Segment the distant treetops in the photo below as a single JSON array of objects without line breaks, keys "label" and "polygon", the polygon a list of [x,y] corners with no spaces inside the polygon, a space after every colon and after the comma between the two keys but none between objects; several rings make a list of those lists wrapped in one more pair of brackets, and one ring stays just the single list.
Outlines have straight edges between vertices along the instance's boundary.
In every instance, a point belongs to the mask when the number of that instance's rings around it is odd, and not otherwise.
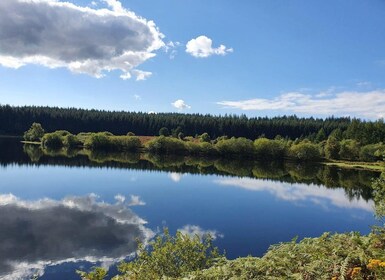
[{"label": "distant treetops", "polygon": [[332,133],[338,139],[353,139],[362,145],[373,144],[385,141],[385,125],[382,119],[374,122],[355,119],[330,117],[325,119],[307,118],[300,118],[296,116],[283,116],[270,118],[266,117],[259,117],[249,118],[243,115],[230,115],[218,116],[195,114],[165,113],[151,114],[139,112],[115,112],[95,110],[89,110],[70,108],[57,108],[28,106],[24,107],[14,107],[6,105],[0,105],[0,135],[21,135],[30,127],[32,122],[40,123],[48,132],[64,129],[74,134],[86,131],[93,132],[99,132],[107,130],[115,135],[124,135],[129,131],[137,135],[148,136],[158,135],[161,129],[164,136],[172,135],[173,137],[184,136],[194,136],[206,133],[213,139],[226,135],[230,137],[242,137],[253,140],[262,137],[273,139],[278,135],[286,139],[306,139],[316,143],[326,140]]}]

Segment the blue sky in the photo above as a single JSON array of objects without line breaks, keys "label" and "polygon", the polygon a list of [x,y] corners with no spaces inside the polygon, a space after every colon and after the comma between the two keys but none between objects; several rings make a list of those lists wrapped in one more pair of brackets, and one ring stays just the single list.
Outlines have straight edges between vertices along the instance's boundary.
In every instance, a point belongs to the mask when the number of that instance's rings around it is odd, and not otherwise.
[{"label": "blue sky", "polygon": [[385,116],[385,1],[363,1],[331,0],[326,1],[214,0],[121,0],[70,0],[66,2],[49,0],[1,0],[0,5],[0,22],[0,103],[15,105],[41,105],[149,112],[176,112],[222,114],[245,114],[249,116],[273,116],[287,114],[323,117],[334,115],[375,119]]}]

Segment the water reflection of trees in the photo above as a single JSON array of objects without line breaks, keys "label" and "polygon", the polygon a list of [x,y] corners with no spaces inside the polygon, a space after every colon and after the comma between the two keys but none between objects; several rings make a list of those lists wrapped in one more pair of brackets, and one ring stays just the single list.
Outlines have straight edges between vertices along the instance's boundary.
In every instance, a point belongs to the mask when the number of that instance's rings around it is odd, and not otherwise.
[{"label": "water reflection of trees", "polygon": [[372,177],[379,177],[379,173],[361,170],[342,169],[335,167],[316,164],[302,163],[286,161],[267,161],[261,162],[246,160],[230,160],[213,158],[175,156],[165,156],[152,154],[122,153],[93,152],[85,150],[70,150],[66,149],[52,150],[41,149],[39,146],[24,145],[24,151],[31,160],[27,160],[23,163],[58,165],[71,166],[104,167],[123,168],[143,170],[160,170],[172,172],[199,174],[228,175],[234,176],[276,180],[281,182],[323,185],[329,188],[344,188],[347,195],[350,199],[361,197],[367,200],[372,198],[372,192],[370,187]]}]

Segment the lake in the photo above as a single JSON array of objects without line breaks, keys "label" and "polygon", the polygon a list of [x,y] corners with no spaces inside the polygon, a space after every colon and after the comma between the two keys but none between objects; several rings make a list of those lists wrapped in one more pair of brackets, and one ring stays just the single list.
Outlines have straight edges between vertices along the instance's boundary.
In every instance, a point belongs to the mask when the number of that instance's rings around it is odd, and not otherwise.
[{"label": "lake", "polygon": [[318,165],[308,165],[291,162],[250,162],[242,160],[224,160],[142,155],[103,154],[84,151],[44,151],[34,146],[23,146],[16,138],[1,138],[0,146],[0,279],[29,279],[33,275],[42,275],[40,279],[78,279],[75,269],[88,269],[96,264],[111,268],[110,275],[116,270],[114,263],[129,258],[135,252],[137,241],[148,242],[166,226],[173,235],[178,229],[185,233],[203,235],[209,233],[215,238],[215,245],[226,252],[228,258],[251,255],[260,257],[272,244],[289,241],[294,238],[315,237],[325,232],[339,232],[356,231],[367,234],[375,222],[370,180],[380,174],[366,171],[346,170]]}]

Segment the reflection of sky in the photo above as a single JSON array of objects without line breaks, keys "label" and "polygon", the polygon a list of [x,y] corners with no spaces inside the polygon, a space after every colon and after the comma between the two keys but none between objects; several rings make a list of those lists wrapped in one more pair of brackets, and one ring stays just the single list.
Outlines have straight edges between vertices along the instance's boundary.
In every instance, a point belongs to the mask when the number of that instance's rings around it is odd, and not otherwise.
[{"label": "reflection of sky", "polygon": [[373,201],[368,202],[362,199],[355,199],[349,200],[343,189],[329,189],[323,186],[309,185],[298,183],[283,183],[269,180],[265,180],[248,178],[227,178],[214,181],[220,185],[237,187],[253,191],[263,191],[271,193],[276,197],[283,200],[296,202],[299,201],[309,201],[327,207],[328,204],[343,208],[352,208],[365,210],[373,213]]},{"label": "reflection of sky", "polygon": [[[200,235],[209,232],[217,234],[215,244],[226,250],[228,258],[250,255],[262,255],[271,244],[291,240],[294,236],[305,237],[319,236],[326,231],[337,232],[358,231],[366,235],[375,221],[369,209],[371,204],[349,208],[337,206],[340,200],[346,202],[343,189],[327,190],[323,187],[301,184],[294,184],[302,186],[284,195],[285,188],[289,188],[288,184],[277,182],[275,188],[267,181],[261,181],[261,191],[252,191],[239,187],[225,187],[217,182],[243,181],[237,178],[212,175],[199,175],[183,174],[183,178],[175,184],[170,175],[177,179],[181,178],[180,173],[176,174],[158,171],[129,170],[125,169],[101,168],[51,166],[49,165],[37,167],[22,165],[9,166],[0,169],[0,194],[12,193],[23,201],[38,201],[45,197],[52,201],[62,202],[69,197],[87,197],[92,192],[101,197],[95,201],[113,205],[119,201],[132,208],[137,216],[148,222],[145,226],[155,232],[166,225],[172,234],[179,228],[188,233]],[[278,189],[272,192],[268,187]],[[252,183],[257,180],[249,179]],[[298,201],[293,199],[299,197]]]},{"label": "reflection of sky", "polygon": [[[33,201],[23,200],[11,194],[1,194],[0,199],[0,279],[24,279],[36,273],[41,275],[47,265],[53,265],[68,262],[88,261],[93,262],[97,261],[111,264],[127,256],[135,251],[138,239],[144,242],[154,234],[144,226],[146,222],[129,209],[124,202],[125,198],[119,195],[115,204],[106,203],[98,200],[97,196],[93,194],[80,197],[71,196],[60,200],[55,200],[47,198]],[[131,203],[140,201],[139,197],[131,197]]]}]

